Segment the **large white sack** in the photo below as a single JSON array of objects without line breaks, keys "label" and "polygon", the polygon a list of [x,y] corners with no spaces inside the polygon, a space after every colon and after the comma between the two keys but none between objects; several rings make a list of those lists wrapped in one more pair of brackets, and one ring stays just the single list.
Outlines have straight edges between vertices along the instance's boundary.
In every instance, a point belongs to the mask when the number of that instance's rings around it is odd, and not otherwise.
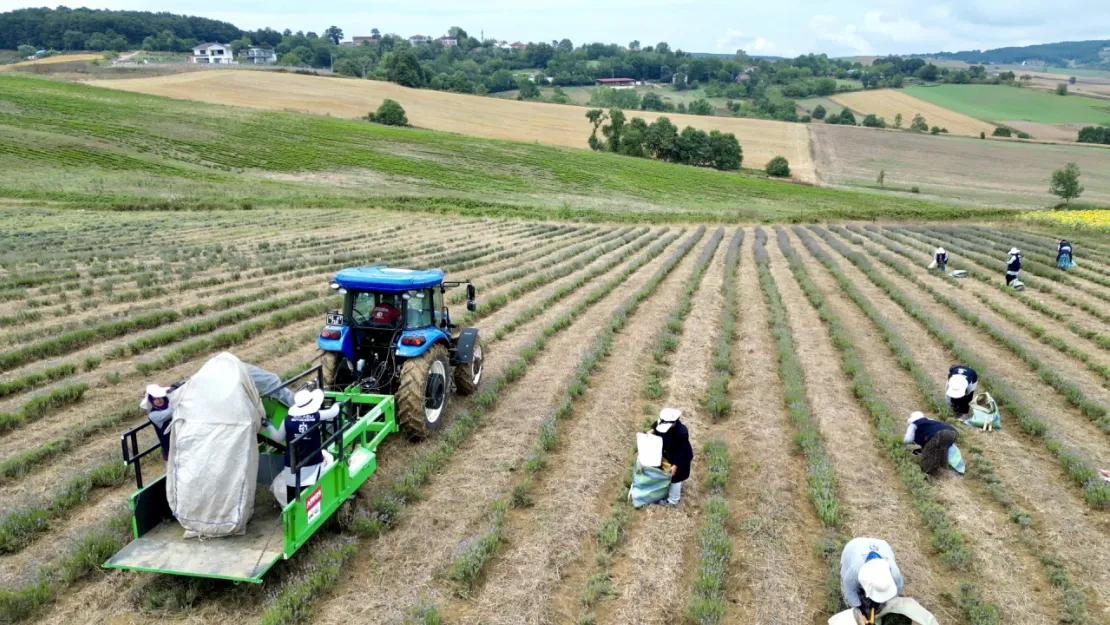
[{"label": "large white sack", "polygon": [[171,429],[171,449],[167,467],[166,483],[168,503],[178,521],[185,529],[185,537],[214,537],[243,534],[253,511],[258,463],[258,451],[256,439],[264,413],[257,389],[245,364],[227,352],[214,356],[178,391]]},{"label": "large white sack", "polygon": [[657,435],[637,432],[637,445],[638,459],[641,465],[647,467],[660,467],[662,463],[662,453],[663,439]]}]

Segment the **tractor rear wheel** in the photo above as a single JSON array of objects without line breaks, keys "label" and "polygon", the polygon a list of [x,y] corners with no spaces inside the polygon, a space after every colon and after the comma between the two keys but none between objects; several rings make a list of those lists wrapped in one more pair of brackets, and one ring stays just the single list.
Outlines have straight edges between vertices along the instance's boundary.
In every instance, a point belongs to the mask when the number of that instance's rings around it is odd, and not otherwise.
[{"label": "tractor rear wheel", "polygon": [[469,363],[456,365],[453,372],[456,391],[463,396],[471,395],[476,391],[481,380],[484,369],[484,351],[480,338],[477,338],[474,343],[471,362]]},{"label": "tractor rear wheel", "polygon": [[321,350],[320,353],[321,372],[324,386],[324,390],[332,389],[336,386],[340,368],[345,365],[342,352],[330,352]]},{"label": "tractor rear wheel", "polygon": [[448,353],[445,347],[437,344],[428,349],[422,356],[406,360],[403,365],[396,399],[397,421],[402,430],[411,437],[424,438],[441,426],[448,401],[450,390],[450,381],[448,377],[450,368]]}]

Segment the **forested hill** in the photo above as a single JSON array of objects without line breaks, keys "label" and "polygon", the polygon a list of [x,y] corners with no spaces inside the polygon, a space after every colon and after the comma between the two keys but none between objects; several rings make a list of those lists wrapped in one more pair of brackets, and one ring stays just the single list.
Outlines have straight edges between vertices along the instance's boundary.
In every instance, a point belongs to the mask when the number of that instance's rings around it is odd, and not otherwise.
[{"label": "forested hill", "polygon": [[100,49],[138,47],[147,36],[156,36],[169,30],[179,40],[211,41],[225,42],[241,38],[244,32],[231,23],[200,17],[141,11],[124,11],[57,8],[39,8],[20,9],[0,14],[0,49],[15,49],[22,45],[30,45],[37,48],[64,50],[85,49],[87,41],[92,37],[107,38],[118,42],[119,46],[103,45]]},{"label": "forested hill", "polygon": [[977,50],[954,52],[944,52],[913,56],[950,59],[959,60],[974,64],[992,63],[997,64],[1009,64],[1032,60],[1038,60],[1054,66],[1068,66],[1070,61],[1080,65],[1102,65],[1110,67],[1110,40],[1092,40],[1088,41],[1047,43],[1020,47],[1007,47],[983,51]]}]

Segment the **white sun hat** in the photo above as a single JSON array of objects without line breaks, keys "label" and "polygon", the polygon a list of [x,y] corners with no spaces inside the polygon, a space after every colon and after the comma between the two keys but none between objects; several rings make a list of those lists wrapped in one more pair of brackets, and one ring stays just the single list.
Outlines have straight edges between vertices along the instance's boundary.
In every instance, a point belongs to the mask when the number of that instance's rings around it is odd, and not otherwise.
[{"label": "white sun hat", "polygon": [[1020,253],[1019,249],[1015,247],[1012,247],[1009,253],[1012,255],[1015,255]]},{"label": "white sun hat", "polygon": [[294,394],[294,405],[288,410],[288,415],[292,417],[303,416],[319,411],[324,399],[324,394],[322,390],[318,389],[311,390],[303,389]]},{"label": "white sun hat", "polygon": [[889,565],[884,558],[875,558],[864,563],[859,570],[858,579],[860,585],[868,598],[877,603],[884,603],[894,598],[897,594],[897,586],[890,571]]},{"label": "white sun hat", "polygon": [[909,416],[907,420],[907,424],[911,424],[920,419],[925,418],[925,415],[920,411],[913,411]]},{"label": "white sun hat", "polygon": [[935,254],[941,255],[946,253],[945,249],[943,247],[939,247],[937,248],[936,249]]},{"label": "white sun hat", "polygon": [[967,377],[963,375],[956,375],[951,377],[948,381],[947,389],[946,393],[949,398],[957,399],[966,396],[969,384]]},{"label": "white sun hat", "polygon": [[164,387],[157,384],[149,384],[146,388],[146,394],[152,398],[166,398],[169,391],[168,387]]},{"label": "white sun hat", "polygon": [[664,433],[670,430],[674,423],[678,421],[682,413],[682,410],[671,408],[663,408],[659,414],[659,423],[655,426],[655,430],[660,433]]}]

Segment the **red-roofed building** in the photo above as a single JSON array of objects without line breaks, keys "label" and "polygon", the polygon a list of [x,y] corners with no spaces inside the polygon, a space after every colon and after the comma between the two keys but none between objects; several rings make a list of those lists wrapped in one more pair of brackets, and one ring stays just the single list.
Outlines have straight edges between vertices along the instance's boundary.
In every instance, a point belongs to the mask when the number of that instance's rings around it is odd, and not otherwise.
[{"label": "red-roofed building", "polygon": [[603,78],[594,80],[598,86],[604,86],[614,88],[631,88],[635,86],[636,82],[634,79],[628,78]]},{"label": "red-roofed building", "polygon": [[510,48],[514,49],[515,50],[523,50],[527,48],[527,45],[518,41],[511,44],[510,43]]}]

